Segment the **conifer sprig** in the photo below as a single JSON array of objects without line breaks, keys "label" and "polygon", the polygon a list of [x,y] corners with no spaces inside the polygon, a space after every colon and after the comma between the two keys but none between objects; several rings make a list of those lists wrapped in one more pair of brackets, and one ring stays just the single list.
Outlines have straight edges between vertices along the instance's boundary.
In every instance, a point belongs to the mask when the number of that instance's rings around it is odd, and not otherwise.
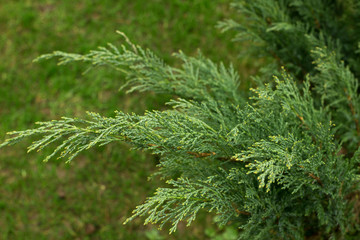
[{"label": "conifer sprig", "polygon": [[95,113],[88,113],[88,119],[67,118],[38,124],[38,128],[11,132],[12,137],[2,143],[0,147],[14,144],[28,137],[40,136],[39,140],[32,143],[27,150],[40,150],[53,144],[59,144],[45,160],[56,156],[70,161],[81,152],[92,147],[119,141],[127,142],[137,149],[150,151],[160,156],[159,173],[167,182],[168,186],[158,190],[133,212],[127,222],[138,216],[147,215],[145,223],[172,224],[170,232],[175,231],[179,221],[193,222],[200,209],[218,214],[217,222],[221,225],[234,224],[239,227],[239,239],[305,239],[315,231],[317,235],[327,239],[346,239],[352,235],[359,236],[358,211],[354,204],[358,206],[360,149],[360,103],[359,86],[360,66],[356,53],[359,34],[346,23],[360,16],[360,5],[348,0],[344,2],[314,1],[244,0],[233,5],[247,16],[249,21],[239,24],[234,21],[227,21],[220,24],[225,30],[236,29],[241,31],[237,38],[246,36],[255,41],[254,49],[273,57],[282,68],[263,68],[258,87],[253,88],[249,100],[238,88],[240,79],[234,68],[215,63],[201,55],[190,57],[181,52],[173,55],[182,61],[181,67],[169,66],[153,53],[133,44],[125,37],[127,45],[118,48],[111,44],[85,54],[70,54],[58,51],[41,56],[37,60],[59,57],[59,65],[78,61],[88,63],[92,66],[109,65],[126,76],[128,91],[152,91],[175,96],[167,104],[168,108],[162,111],[148,111],[143,115],[129,114],[118,111],[111,117],[105,117]]},{"label": "conifer sprig", "polygon": [[59,65],[64,65],[73,62],[78,61],[90,63],[93,67],[107,65],[125,74],[127,81],[123,88],[130,87],[127,92],[140,91],[153,91],[157,93],[164,93],[173,94],[185,99],[193,99],[199,101],[207,101],[212,99],[218,101],[231,102],[236,105],[245,102],[238,90],[239,82],[239,76],[232,66],[226,68],[223,63],[217,64],[206,58],[199,52],[197,57],[191,57],[187,56],[182,52],[175,53],[174,56],[183,62],[181,68],[175,68],[166,64],[150,50],[146,50],[129,42],[130,47],[122,45],[120,49],[111,44],[106,47],[101,47],[97,50],[93,50],[84,55],[68,53],[56,51],[51,54],[44,54],[33,61],[38,61],[53,58],[59,58]]}]

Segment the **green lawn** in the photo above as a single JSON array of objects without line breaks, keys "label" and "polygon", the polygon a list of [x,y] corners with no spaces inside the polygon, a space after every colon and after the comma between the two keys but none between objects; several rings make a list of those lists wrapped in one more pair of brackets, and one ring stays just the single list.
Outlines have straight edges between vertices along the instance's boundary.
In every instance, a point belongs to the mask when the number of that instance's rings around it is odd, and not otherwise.
[{"label": "green lawn", "polygon": [[[177,64],[170,54],[180,49],[193,56],[199,47],[206,56],[218,61],[233,62],[245,76],[237,56],[241,48],[230,41],[232,34],[222,34],[214,27],[217,21],[236,15],[229,9],[229,0],[195,0],[191,1],[175,0],[102,0],[64,1],[48,0],[0,0],[0,141],[5,140],[5,133],[12,130],[21,130],[32,127],[34,122],[58,119],[62,116],[84,116],[87,110],[99,112],[109,116],[116,110],[141,113],[146,109],[161,108],[168,96],[156,96],[152,93],[127,95],[117,90],[124,82],[121,76],[110,69],[97,69],[83,75],[86,65],[57,66],[54,60],[37,63],[31,61],[39,55],[56,50],[82,53],[109,42],[119,45],[124,41],[115,31],[119,30],[126,33],[135,43],[150,48],[164,58],[167,63]],[[111,145],[86,152],[69,164],[59,161],[41,162],[47,152],[26,154],[26,147],[30,141],[14,147],[0,149],[0,239],[163,239],[199,239],[207,239],[215,229],[212,218],[201,215],[189,229],[182,223],[178,231],[169,237],[166,231],[157,232],[155,226],[143,225],[144,219],[140,218],[126,225],[122,224],[136,206],[144,201],[160,183],[157,179],[147,181],[148,176],[155,170],[157,160],[150,154],[129,151],[129,145]],[[217,233],[231,236],[228,228]]]}]

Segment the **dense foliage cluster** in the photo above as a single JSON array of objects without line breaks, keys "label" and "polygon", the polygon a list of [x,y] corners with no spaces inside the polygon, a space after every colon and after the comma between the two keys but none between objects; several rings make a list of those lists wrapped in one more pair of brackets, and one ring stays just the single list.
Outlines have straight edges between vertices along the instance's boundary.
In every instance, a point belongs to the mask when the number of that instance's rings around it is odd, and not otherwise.
[{"label": "dense foliage cluster", "polygon": [[55,142],[59,144],[45,160],[55,157],[64,158],[70,161],[81,152],[92,147],[118,141],[130,143],[135,149],[148,150],[160,156],[159,173],[167,181],[168,187],[159,189],[135,210],[130,220],[137,216],[147,215],[146,223],[171,224],[170,232],[175,231],[178,223],[184,220],[191,224],[200,209],[216,213],[219,225],[233,224],[239,227],[239,239],[302,239],[316,236],[320,239],[358,239],[359,229],[360,97],[359,90],[360,64],[359,48],[360,40],[360,2],[353,0],[340,1],[330,0],[238,0],[233,5],[246,19],[240,23],[230,20],[220,23],[222,30],[237,30],[236,40],[251,40],[250,53],[260,58],[267,56],[266,64],[255,78],[256,87],[247,92],[239,89],[240,79],[234,68],[215,63],[201,55],[190,57],[181,52],[173,55],[183,61],[180,67],[169,66],[151,52],[133,44],[125,37],[127,44],[118,48],[110,44],[84,55],[59,52],[41,56],[38,60],[56,57],[60,58],[59,65],[76,61],[87,62],[93,66],[108,65],[126,75],[128,91],[148,91],[170,94],[175,97],[167,103],[168,109],[161,111],[148,111],[143,116],[117,111],[113,117],[105,117],[91,112],[86,119],[70,118],[38,123],[40,127],[28,130],[11,132],[12,137],[6,140],[0,147],[14,144],[29,136],[40,135],[40,139],[29,145],[29,151],[40,150]]}]

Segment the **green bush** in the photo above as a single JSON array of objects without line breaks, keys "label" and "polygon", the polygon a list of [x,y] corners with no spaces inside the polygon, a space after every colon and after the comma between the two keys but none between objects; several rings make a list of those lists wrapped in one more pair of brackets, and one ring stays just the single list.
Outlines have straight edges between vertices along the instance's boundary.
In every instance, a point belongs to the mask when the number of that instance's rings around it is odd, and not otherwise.
[{"label": "green bush", "polygon": [[152,52],[130,42],[120,31],[127,43],[119,48],[110,44],[86,54],[71,54],[57,51],[40,57],[36,60],[58,57],[60,65],[78,61],[89,63],[93,67],[107,65],[117,70],[126,77],[128,92],[147,91],[175,96],[167,104],[167,109],[160,111],[150,111],[141,116],[117,111],[111,118],[89,112],[87,118],[64,118],[54,121],[38,123],[39,128],[11,132],[12,137],[6,140],[0,147],[17,143],[25,138],[37,135],[42,136],[29,146],[29,151],[40,150],[53,143],[59,144],[45,160],[57,157],[70,161],[81,152],[92,147],[117,141],[128,142],[134,149],[147,150],[161,157],[157,174],[169,185],[159,189],[133,212],[128,221],[138,216],[147,215],[145,223],[157,223],[161,227],[170,222],[170,232],[175,231],[179,221],[187,221],[189,225],[201,209],[216,213],[219,226],[231,224],[239,228],[239,239],[356,239],[360,238],[359,223],[360,101],[359,89],[360,63],[359,48],[360,30],[360,2],[349,0],[342,1],[318,0],[250,0],[236,1],[233,5],[244,18],[241,24],[230,20],[218,24],[220,28],[237,32],[235,40],[248,40],[248,53],[264,62],[264,66],[253,79],[256,86],[248,91],[241,90],[239,76],[232,66],[227,67],[222,63],[216,64],[199,53],[195,58],[180,52],[173,55],[182,61],[181,67],[169,66]]}]

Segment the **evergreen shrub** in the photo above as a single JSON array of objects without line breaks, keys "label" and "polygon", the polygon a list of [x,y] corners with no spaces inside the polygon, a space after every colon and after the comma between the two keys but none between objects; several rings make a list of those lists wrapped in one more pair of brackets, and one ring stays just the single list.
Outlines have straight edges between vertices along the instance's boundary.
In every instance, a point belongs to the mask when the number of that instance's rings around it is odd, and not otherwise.
[{"label": "evergreen shrub", "polygon": [[52,143],[59,144],[45,160],[57,157],[70,161],[81,152],[92,147],[119,141],[131,144],[134,149],[147,150],[161,157],[157,174],[165,180],[168,187],[158,188],[156,192],[137,208],[128,221],[138,216],[147,216],[145,223],[157,223],[160,227],[171,222],[170,233],[174,231],[180,221],[192,223],[200,209],[216,213],[218,225],[233,224],[239,228],[239,239],[360,239],[359,226],[360,101],[359,79],[360,75],[360,1],[353,0],[238,0],[231,5],[242,15],[242,22],[230,20],[219,23],[221,30],[235,32],[235,40],[248,42],[247,54],[251,54],[254,60],[263,61],[264,65],[253,79],[254,87],[247,91],[241,89],[239,76],[234,67],[215,63],[200,54],[195,57],[179,52],[173,55],[182,61],[181,67],[170,67],[151,51],[131,43],[124,35],[127,43],[119,48],[111,44],[85,54],[73,54],[57,51],[40,57],[35,61],[57,57],[60,65],[78,61],[87,63],[94,67],[102,65],[110,66],[126,75],[128,92],[147,91],[174,96],[163,111],[148,111],[143,115],[129,114],[119,111],[109,118],[90,111],[85,119],[63,117],[60,121],[39,122],[37,128],[21,131],[10,132],[11,137],[0,146],[12,145],[33,135],[40,136],[27,150],[40,150]]}]

